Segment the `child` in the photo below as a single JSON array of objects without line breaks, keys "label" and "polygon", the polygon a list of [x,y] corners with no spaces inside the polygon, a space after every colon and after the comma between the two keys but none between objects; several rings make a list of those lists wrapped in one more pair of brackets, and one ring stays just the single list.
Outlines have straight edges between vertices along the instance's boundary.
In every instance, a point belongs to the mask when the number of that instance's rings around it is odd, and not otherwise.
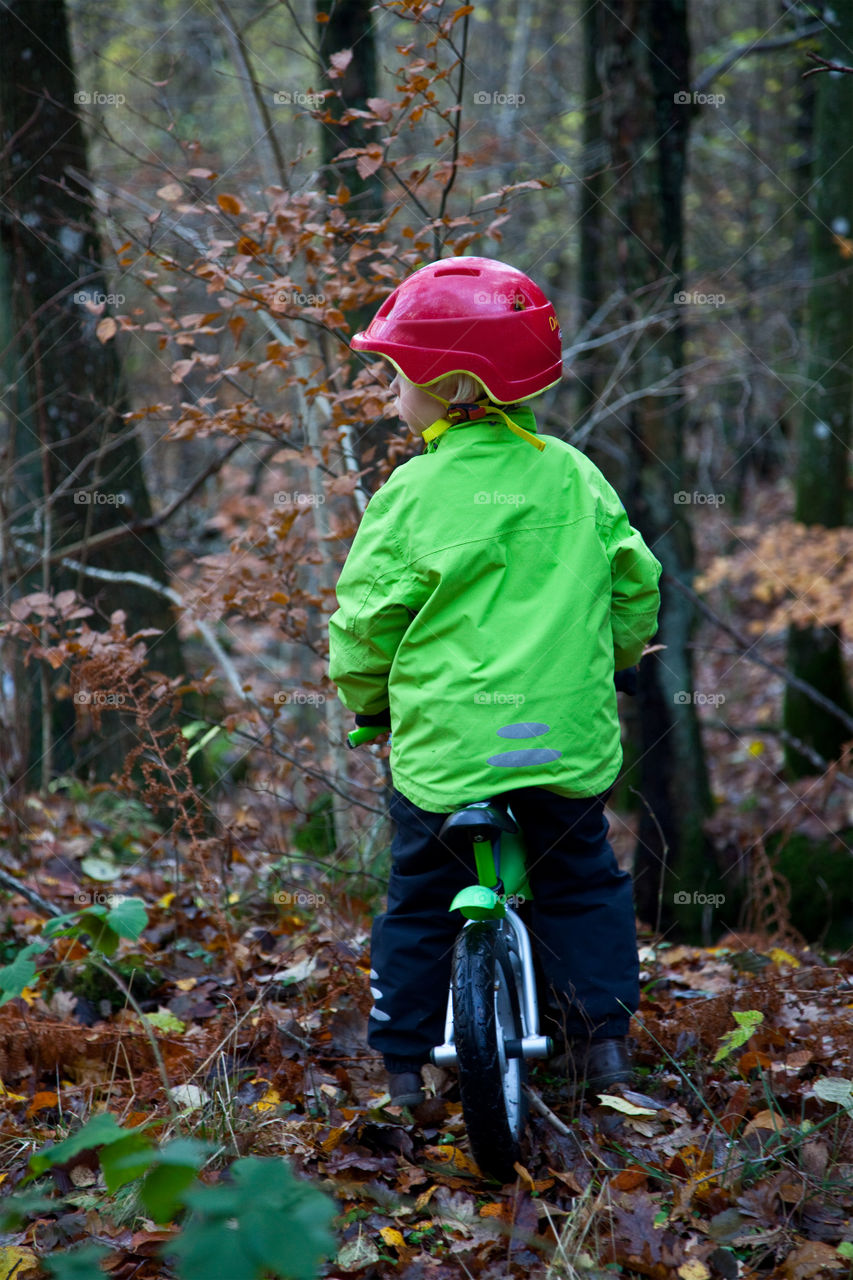
[{"label": "child", "polygon": [[394,835],[387,911],[373,923],[369,1043],[384,1056],[392,1102],[411,1106],[422,1100],[420,1069],[441,1040],[456,920],[448,910],[452,897],[475,876],[437,837],[445,816],[463,803],[507,795],[528,844],[536,949],[565,1023],[574,1070],[596,1088],[631,1079],[625,1034],[638,1001],[638,965],[630,875],[619,870],[608,837],[603,800],[622,762],[613,672],[636,664],[656,627],[660,565],[631,525],[615,492],[589,459],[556,437],[540,437],[528,402],[561,378],[560,329],[552,306],[532,280],[504,262],[461,256],[427,265],[405,280],[385,301],[366,331],[353,337],[352,349],[380,354],[393,364],[396,412],[428,444],[425,453],[401,465],[370,501],[338,582],[338,610],[330,620],[330,675],[358,724],[391,725]]}]

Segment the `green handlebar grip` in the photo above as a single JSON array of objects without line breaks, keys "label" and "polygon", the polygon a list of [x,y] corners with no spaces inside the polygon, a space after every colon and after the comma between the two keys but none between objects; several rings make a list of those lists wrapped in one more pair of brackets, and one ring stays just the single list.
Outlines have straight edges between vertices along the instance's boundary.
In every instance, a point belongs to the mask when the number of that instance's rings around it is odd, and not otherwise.
[{"label": "green handlebar grip", "polygon": [[391,731],[390,725],[388,726],[362,726],[348,733],[347,738],[348,746],[352,749],[356,748],[381,736]]}]

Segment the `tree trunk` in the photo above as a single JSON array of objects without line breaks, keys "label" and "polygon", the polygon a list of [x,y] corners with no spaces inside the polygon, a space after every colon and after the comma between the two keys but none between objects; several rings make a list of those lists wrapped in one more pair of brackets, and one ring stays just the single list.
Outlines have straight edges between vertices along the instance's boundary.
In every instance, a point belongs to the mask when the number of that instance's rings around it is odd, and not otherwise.
[{"label": "tree trunk", "polygon": [[[376,47],[372,16],[373,0],[316,0],[316,16],[324,20],[318,27],[322,34],[319,52],[324,64],[328,65],[333,54],[352,49],[353,56],[340,78],[327,82],[340,97],[327,99],[332,117],[339,117],[345,108],[367,110],[367,99],[378,96]],[[350,191],[349,210],[364,222],[381,219],[383,210],[383,184],[375,174],[362,179],[353,160],[339,161],[337,155],[347,148],[364,146],[377,140],[375,131],[365,129],[362,121],[357,117],[345,124],[324,122],[321,134],[321,153],[326,172],[326,184],[334,191],[338,180],[343,181]]]},{"label": "tree trunk", "polygon": [[[602,256],[602,293],[621,287],[628,300],[621,321],[636,320],[650,306],[656,311],[670,304],[682,286],[683,256],[682,196],[685,173],[690,104],[678,99],[689,92],[689,48],[685,0],[656,0],[646,5],[622,1],[596,4],[597,67],[603,90],[601,125],[609,166],[603,201],[608,211],[607,254]],[[643,663],[640,685],[640,764],[633,770],[642,805],[634,872],[639,915],[648,923],[678,924],[693,935],[708,928],[707,896],[720,890],[702,826],[710,807],[710,793],[695,707],[690,639],[694,619],[691,607],[663,578],[659,640],[667,649]],[[669,395],[642,394],[671,377],[684,363],[684,335],[680,310],[674,319],[647,328],[633,351],[621,390],[639,394],[618,420],[629,429],[632,477],[625,494],[630,515],[664,566],[665,574],[689,582],[693,567],[692,537],[680,493],[687,490],[683,454],[684,416],[680,389]]]},{"label": "tree trunk", "polygon": [[[850,194],[853,189],[853,156],[843,127],[853,121],[853,75],[824,73],[817,74],[810,255],[812,281],[807,308],[808,389],[803,399],[797,441],[796,520],[831,528],[848,523],[847,496],[853,388],[853,267],[846,253],[851,237]],[[843,663],[840,632],[831,627],[793,628],[789,631],[788,664],[792,673],[808,682],[844,710],[852,709]],[[848,734],[841,723],[788,685],[785,700],[785,729],[828,761],[836,758]],[[853,33],[853,0],[843,0],[834,7],[834,24],[825,26],[821,56],[847,65]],[[794,774],[814,773],[814,764],[789,745],[786,759]]]},{"label": "tree trunk", "polygon": [[[126,612],[128,630],[156,626],[164,632],[150,647],[154,667],[173,675],[181,670],[181,652],[171,607],[158,595],[135,584],[99,584],[76,570],[59,565],[57,553],[74,546],[73,561],[119,572],[129,568],[163,583],[169,578],[157,532],[130,535],[102,550],[87,552],[86,541],[107,529],[117,529],[152,515],[137,442],[122,420],[125,403],[115,342],[100,341],[95,330],[102,316],[93,314],[86,302],[105,302],[108,292],[92,213],[68,174],[70,169],[87,173],[86,143],[77,110],[66,12],[62,0],[0,2],[0,175],[5,196],[0,223],[0,252],[11,285],[10,306],[15,378],[8,401],[15,420],[7,435],[5,552],[12,562],[15,596],[33,589],[77,588],[103,618],[119,608]],[[107,731],[85,744],[73,741],[74,706],[66,699],[50,706],[55,744],[53,771],[64,772],[79,764],[81,748],[103,776],[117,766],[117,739]],[[29,749],[32,764],[52,749],[44,707]],[[92,110],[121,110],[119,105],[93,101]]]},{"label": "tree trunk", "polygon": [[[585,8],[582,19],[583,41],[583,75],[584,97],[582,179],[580,187],[578,212],[580,248],[578,268],[578,285],[579,293],[578,322],[581,329],[588,324],[603,301],[602,251],[607,222],[605,206],[601,203],[605,181],[606,151],[603,144],[601,111],[603,90],[598,68],[603,10],[600,4],[591,4]],[[602,355],[600,349],[580,358],[572,373],[576,380],[576,408],[578,420],[583,419],[598,399],[603,383],[601,372]]]}]

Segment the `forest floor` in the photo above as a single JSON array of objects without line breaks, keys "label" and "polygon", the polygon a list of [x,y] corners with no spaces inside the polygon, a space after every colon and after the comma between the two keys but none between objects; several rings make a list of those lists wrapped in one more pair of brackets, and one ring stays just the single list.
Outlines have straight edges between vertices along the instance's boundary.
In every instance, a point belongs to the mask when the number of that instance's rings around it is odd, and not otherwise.
[{"label": "forest floor", "polygon": [[[175,1135],[203,1138],[216,1148],[203,1179],[216,1184],[233,1156],[279,1157],[334,1198],[336,1253],[320,1270],[328,1277],[482,1278],[643,1276],[687,1280],[853,1277],[853,954],[797,927],[777,864],[769,855],[747,864],[743,851],[806,839],[842,848],[853,824],[850,794],[834,775],[792,784],[784,779],[778,732],[782,684],[746,661],[708,623],[697,637],[697,691],[725,696],[701,703],[717,809],[708,829],[734,887],[732,918],[708,947],[678,945],[646,926],[641,930],[642,1000],[632,1028],[635,1086],[577,1100],[548,1062],[533,1069],[525,1154],[513,1184],[502,1186],[481,1175],[470,1154],[454,1078],[428,1068],[430,1096],[414,1115],[389,1105],[379,1060],[366,1049],[370,920],[379,900],[378,882],[329,873],[301,857],[287,867],[289,893],[275,892],[261,822],[233,848],[208,843],[205,855],[226,886],[216,902],[193,881],[193,863],[172,867],[147,852],[161,845],[143,811],[104,788],[69,787],[26,799],[25,837],[7,812],[0,819],[0,846],[23,893],[6,893],[0,963],[8,966],[41,932],[47,912],[135,896],[145,903],[149,922],[138,941],[122,941],[107,973],[84,935],[54,939],[22,993],[0,1006],[0,1175],[4,1194],[19,1194],[33,1154],[65,1138],[94,1114],[108,1112],[126,1129],[144,1125],[161,1145]],[[109,1194],[94,1151],[84,1148],[35,1184],[48,1196],[0,1235],[0,1280],[23,1280],[77,1241],[98,1241],[110,1250],[103,1266],[112,1277],[142,1280],[175,1274],[160,1257],[180,1228],[150,1219],[129,1183]],[[614,814],[615,842],[627,850],[632,818]],[[253,803],[250,795],[232,795],[233,809]],[[716,534],[709,528],[704,554],[714,551]]]}]

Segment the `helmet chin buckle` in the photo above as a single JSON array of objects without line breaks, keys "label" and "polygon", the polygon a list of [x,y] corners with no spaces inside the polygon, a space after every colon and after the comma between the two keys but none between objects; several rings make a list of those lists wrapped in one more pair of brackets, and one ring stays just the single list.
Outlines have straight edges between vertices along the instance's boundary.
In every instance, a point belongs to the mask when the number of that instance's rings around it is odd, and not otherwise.
[{"label": "helmet chin buckle", "polygon": [[471,422],[487,417],[492,407],[477,403],[460,403],[448,405],[447,418],[452,426],[463,421]]}]

